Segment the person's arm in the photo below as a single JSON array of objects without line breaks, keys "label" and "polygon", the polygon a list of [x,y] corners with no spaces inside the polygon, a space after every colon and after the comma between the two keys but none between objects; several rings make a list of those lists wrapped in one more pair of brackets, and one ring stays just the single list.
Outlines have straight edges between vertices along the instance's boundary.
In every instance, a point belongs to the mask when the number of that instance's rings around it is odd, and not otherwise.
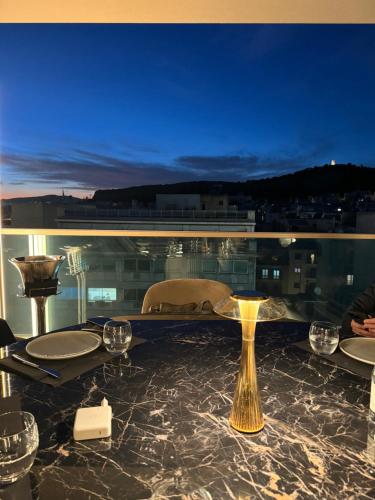
[{"label": "person's arm", "polygon": [[375,336],[375,331],[372,333],[372,327],[375,326],[375,321],[368,321],[370,316],[375,315],[375,282],[371,285],[355,299],[346,312],[343,319],[342,326],[342,332],[350,334],[353,332],[359,335],[366,336]]}]

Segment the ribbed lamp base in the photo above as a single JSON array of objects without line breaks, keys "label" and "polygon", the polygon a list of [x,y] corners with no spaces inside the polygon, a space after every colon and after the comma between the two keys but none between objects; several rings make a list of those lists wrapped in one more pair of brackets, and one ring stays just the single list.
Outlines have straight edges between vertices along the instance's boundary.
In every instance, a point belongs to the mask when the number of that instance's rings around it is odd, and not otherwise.
[{"label": "ribbed lamp base", "polygon": [[[229,418],[229,422],[232,427],[238,431],[246,433],[253,433],[261,431],[264,426],[264,422],[257,382],[255,355],[254,344],[256,321],[242,321],[242,347],[240,367],[238,375],[231,413]],[[241,312],[246,313],[247,318],[256,317],[257,309],[257,304],[249,302],[242,304],[240,301]]]}]

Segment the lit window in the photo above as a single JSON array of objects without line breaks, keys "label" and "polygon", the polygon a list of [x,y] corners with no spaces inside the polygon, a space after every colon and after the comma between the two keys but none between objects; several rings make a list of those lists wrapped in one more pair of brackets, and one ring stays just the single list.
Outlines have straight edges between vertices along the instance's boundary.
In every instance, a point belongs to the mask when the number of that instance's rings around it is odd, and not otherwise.
[{"label": "lit window", "polygon": [[264,268],[266,269],[262,269],[262,279],[267,279],[269,274],[269,273],[268,269]]},{"label": "lit window", "polygon": [[311,252],[310,257],[311,264],[314,264],[315,263],[315,259],[316,257],[314,253],[312,253]]},{"label": "lit window", "polygon": [[116,301],[117,292],[116,294],[116,288],[88,288],[88,301],[91,302],[101,301],[108,302]]},{"label": "lit window", "polygon": [[280,270],[278,269],[273,269],[273,279],[280,279]]},{"label": "lit window", "polygon": [[301,273],[301,268],[299,267],[295,267],[294,270],[295,273]]},{"label": "lit window", "polygon": [[353,284],[354,279],[354,275],[350,274],[349,273],[346,277],[346,283],[348,286],[352,286]]}]

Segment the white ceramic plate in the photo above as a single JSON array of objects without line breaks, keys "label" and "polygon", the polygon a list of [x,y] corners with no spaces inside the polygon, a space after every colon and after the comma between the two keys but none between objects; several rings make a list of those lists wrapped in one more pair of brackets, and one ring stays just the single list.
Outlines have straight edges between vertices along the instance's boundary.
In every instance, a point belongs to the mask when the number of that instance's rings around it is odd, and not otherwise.
[{"label": "white ceramic plate", "polygon": [[95,350],[101,345],[102,341],[101,337],[95,333],[84,331],[66,331],[64,332],[58,332],[39,337],[29,342],[26,347],[27,353],[31,356],[39,359],[54,360],[70,359],[87,354]]},{"label": "white ceramic plate", "polygon": [[375,365],[375,339],[371,338],[363,338],[359,337],[357,338],[349,338],[344,340],[340,342],[339,346],[342,352],[356,360],[366,363],[366,364]]}]

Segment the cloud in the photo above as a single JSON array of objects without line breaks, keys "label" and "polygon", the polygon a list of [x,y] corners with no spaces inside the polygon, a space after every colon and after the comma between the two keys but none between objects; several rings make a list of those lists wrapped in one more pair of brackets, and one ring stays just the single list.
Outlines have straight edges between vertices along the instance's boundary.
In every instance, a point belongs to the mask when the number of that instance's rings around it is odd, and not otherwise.
[{"label": "cloud", "polygon": [[259,158],[254,155],[248,155],[244,156],[236,155],[226,155],[224,156],[182,156],[176,159],[176,162],[179,166],[192,172],[198,176],[226,176],[233,175],[239,178],[243,178],[248,170],[256,168],[259,162]]},{"label": "cloud", "polygon": [[177,159],[176,161],[179,166],[187,169],[193,173],[198,178],[204,179],[231,180],[243,181],[248,179],[276,175],[281,175],[303,167],[303,165],[298,158],[291,159],[289,158],[267,159],[254,155],[235,156],[230,155],[226,156],[184,156]]},{"label": "cloud", "polygon": [[189,155],[177,157],[171,164],[135,161],[79,149],[73,150],[69,156],[51,155],[29,155],[13,153],[3,154],[0,159],[1,163],[6,167],[7,177],[6,184],[20,185],[35,184],[48,186],[63,187],[69,185],[70,189],[88,190],[105,189],[155,184],[168,184],[177,182],[207,180],[240,181],[285,174],[308,166],[312,166],[331,148],[332,144],[322,142],[309,152],[305,153],[300,153],[293,151],[284,151],[273,157],[263,157],[259,155],[242,153],[237,154],[210,156]]},{"label": "cloud", "polygon": [[244,154],[215,156],[182,156],[176,159],[176,164],[181,168],[188,170],[198,178],[225,180],[244,180],[265,177],[277,176],[290,173],[308,166],[312,166],[331,151],[333,147],[333,143],[329,141],[325,140],[317,143],[314,148],[310,150],[302,147],[306,152],[302,153],[298,150],[287,150],[280,152],[274,156],[264,156],[242,153]]},{"label": "cloud", "polygon": [[171,183],[186,180],[186,174],[165,165],[153,163],[134,162],[122,159],[79,150],[75,150],[68,158],[51,157],[11,154],[3,154],[0,161],[8,167],[8,175],[12,178],[7,182],[19,182],[28,183],[51,184],[63,186],[68,183],[81,189],[91,190],[101,188],[110,188],[123,187],[146,184],[153,184],[165,182]]}]

